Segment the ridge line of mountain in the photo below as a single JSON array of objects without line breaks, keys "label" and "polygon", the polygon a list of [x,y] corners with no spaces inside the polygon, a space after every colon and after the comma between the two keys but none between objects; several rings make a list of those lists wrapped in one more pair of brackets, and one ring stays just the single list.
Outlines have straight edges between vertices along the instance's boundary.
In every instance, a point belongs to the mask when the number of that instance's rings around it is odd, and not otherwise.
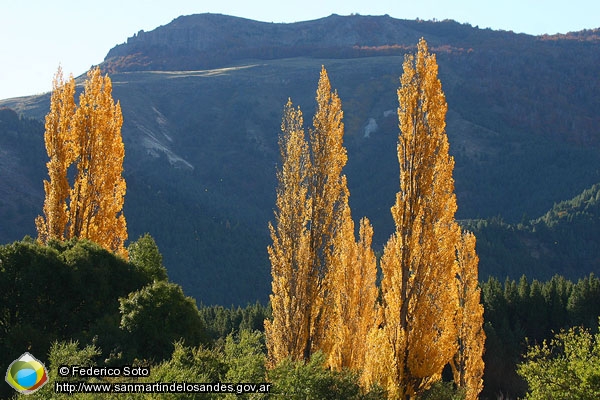
[{"label": "ridge line of mountain", "polygon": [[349,58],[389,54],[401,55],[414,46],[420,38],[426,36],[431,48],[460,49],[465,47],[475,34],[483,41],[480,46],[495,46],[499,36],[527,45],[534,41],[554,41],[566,39],[584,41],[600,41],[599,29],[586,30],[562,35],[543,35],[537,36],[473,27],[467,23],[462,24],[452,20],[432,21],[397,19],[389,16],[367,16],[359,15],[341,16],[336,14],[313,20],[288,23],[271,23],[220,14],[205,13],[178,17],[169,23],[148,32],[141,30],[109,51],[102,64],[103,68],[110,72],[138,70],[171,70],[183,66],[187,69],[202,69],[223,67],[244,59],[268,59],[305,56],[312,57]]}]

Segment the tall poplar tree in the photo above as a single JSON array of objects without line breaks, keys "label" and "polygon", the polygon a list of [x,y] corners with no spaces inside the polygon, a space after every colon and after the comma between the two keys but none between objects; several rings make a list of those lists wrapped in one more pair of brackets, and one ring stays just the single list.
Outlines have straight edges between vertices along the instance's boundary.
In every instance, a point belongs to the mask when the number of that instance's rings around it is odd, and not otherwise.
[{"label": "tall poplar tree", "polygon": [[458,349],[451,363],[455,383],[466,390],[466,400],[476,400],[483,387],[483,379],[484,367],[483,356],[485,340],[485,333],[483,329],[483,316],[484,310],[480,298],[480,291],[478,279],[478,257],[475,250],[476,238],[471,232],[463,232],[457,248],[458,272],[457,278],[459,306],[457,322],[457,335]]},{"label": "tall poplar tree", "polygon": [[277,173],[278,182],[275,217],[275,226],[268,224],[273,244],[267,248],[271,264],[272,286],[271,302],[273,319],[265,321],[265,331],[269,362],[273,366],[287,357],[297,360],[302,359],[310,332],[310,303],[312,296],[312,284],[309,280],[310,261],[310,214],[312,207],[308,191],[309,183],[310,159],[303,124],[302,110],[293,108],[291,100],[285,105],[279,144],[282,167]]},{"label": "tall poplar tree", "polygon": [[378,290],[376,285],[377,273],[377,263],[375,254],[372,248],[373,228],[367,218],[362,218],[360,222],[358,243],[355,239],[355,228],[350,212],[350,207],[346,204],[342,221],[342,225],[337,235],[334,257],[335,261],[332,266],[328,278],[328,291],[330,299],[328,312],[330,316],[327,328],[327,337],[330,343],[327,347],[328,355],[328,363],[331,368],[338,370],[347,368],[361,371],[364,365],[367,348],[366,341],[367,334],[376,321],[376,305]]},{"label": "tall poplar tree", "polygon": [[[89,70],[77,108],[73,99],[75,83],[73,77],[66,83],[62,82],[62,75],[59,69],[51,101],[50,112],[46,119],[46,146],[50,159],[48,164],[50,180],[44,182],[46,197],[44,208],[45,218],[40,216],[36,220],[39,238],[43,242],[55,238],[60,240],[75,237],[90,239],[106,248],[123,256],[127,255],[124,243],[127,238],[126,222],[122,211],[126,187],[123,175],[124,146],[121,138],[122,115],[119,103],[114,103],[112,96],[112,83],[108,76],[102,76],[99,67]],[[69,171],[73,165],[74,175],[72,186],[69,187]]]},{"label": "tall poplar tree", "polygon": [[382,304],[379,323],[370,334],[370,353],[366,367],[367,382],[377,381],[386,387],[391,398],[406,399],[413,398],[441,378],[442,369],[450,362],[457,350],[456,316],[458,305],[455,277],[457,272],[456,250],[461,234],[454,217],[457,208],[452,174],[455,161],[448,154],[448,141],[445,129],[446,101],[437,75],[438,71],[435,55],[429,53],[425,39],[420,39],[416,55],[405,56],[398,98],[399,133],[397,149],[400,168],[400,190],[391,211],[397,228],[385,247],[381,262],[383,277],[381,284]]},{"label": "tall poplar tree", "polygon": [[50,102],[50,109],[45,119],[45,131],[44,135],[47,153],[49,157],[47,164],[50,181],[44,180],[45,199],[43,209],[46,218],[39,216],[35,220],[40,240],[45,243],[51,238],[63,240],[67,237],[68,212],[67,201],[70,189],[67,175],[67,171],[74,159],[74,137],[71,126],[76,107],[74,99],[75,93],[75,83],[72,75],[66,83],[63,76],[60,66],[53,80],[53,89]]},{"label": "tall poplar tree", "polygon": [[322,67],[316,95],[317,107],[307,142],[302,125],[302,116],[300,110],[294,110],[289,101],[285,108],[280,145],[282,168],[278,173],[278,184],[275,216],[277,225],[270,228],[273,245],[269,247],[272,277],[272,294],[273,320],[266,322],[267,347],[271,364],[276,364],[286,356],[307,361],[315,351],[322,350],[327,353],[331,342],[326,336],[332,304],[331,289],[328,283],[336,258],[336,237],[344,222],[344,211],[347,206],[348,191],[345,178],[341,173],[347,159],[346,151],[343,145],[343,129],[341,102],[336,92],[332,92],[326,69]]},{"label": "tall poplar tree", "polygon": [[343,223],[344,212],[349,194],[342,170],[347,161],[346,149],[343,145],[344,126],[341,101],[336,91],[332,91],[330,82],[326,69],[322,66],[316,94],[317,107],[313,120],[313,128],[309,130],[309,150],[311,157],[311,168],[309,180],[309,194],[311,198],[310,240],[311,262],[308,278],[313,286],[312,295],[309,301],[310,312],[309,323],[311,333],[305,344],[304,359],[308,360],[311,354],[317,350],[328,351],[328,340],[326,333],[330,313],[325,311],[331,309],[330,292],[327,287],[327,277],[334,263],[335,237]]}]

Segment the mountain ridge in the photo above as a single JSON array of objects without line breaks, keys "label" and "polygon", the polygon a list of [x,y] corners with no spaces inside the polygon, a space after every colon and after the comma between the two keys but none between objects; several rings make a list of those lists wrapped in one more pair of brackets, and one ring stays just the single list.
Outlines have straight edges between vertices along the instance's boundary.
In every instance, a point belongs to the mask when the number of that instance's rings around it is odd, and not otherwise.
[{"label": "mountain ridge", "polygon": [[[377,50],[400,55],[408,49],[413,48],[420,37],[429,34],[429,44],[433,48],[442,43],[446,45],[449,41],[456,47],[462,46],[473,28],[468,24],[461,24],[452,20],[446,20],[438,22],[396,19],[389,16],[368,16],[358,15],[342,16],[335,14],[314,20],[289,23],[268,23],[219,14],[206,13],[179,17],[167,24],[147,32],[143,30],[128,38],[127,42],[116,46],[109,51],[103,63],[105,69],[112,72],[134,70],[163,70],[180,69],[183,64],[187,69],[218,68],[240,59],[255,57],[265,59],[305,56],[342,58],[370,55]],[[169,57],[177,58],[177,64],[170,63]],[[447,35],[440,39],[435,35]]]}]

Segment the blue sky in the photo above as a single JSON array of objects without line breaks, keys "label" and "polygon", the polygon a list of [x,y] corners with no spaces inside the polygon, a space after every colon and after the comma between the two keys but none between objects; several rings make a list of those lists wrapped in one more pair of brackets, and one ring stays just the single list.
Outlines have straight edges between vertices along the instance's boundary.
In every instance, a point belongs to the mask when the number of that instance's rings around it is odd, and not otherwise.
[{"label": "blue sky", "polygon": [[269,22],[293,22],[320,18],[335,13],[342,15],[357,13],[365,15],[387,15],[403,19],[451,19],[483,28],[501,29],[530,34],[559,33],[600,27],[600,0],[545,1],[529,0],[386,0],[305,0],[301,1],[285,0],[170,0],[166,1],[146,0],[104,0],[91,2],[84,0],[1,0],[0,8],[0,99],[42,93],[50,90],[53,76],[61,63],[65,74],[81,75],[92,65],[99,64],[110,49],[142,29],[148,31],[168,23],[178,16],[205,12],[220,13]]}]

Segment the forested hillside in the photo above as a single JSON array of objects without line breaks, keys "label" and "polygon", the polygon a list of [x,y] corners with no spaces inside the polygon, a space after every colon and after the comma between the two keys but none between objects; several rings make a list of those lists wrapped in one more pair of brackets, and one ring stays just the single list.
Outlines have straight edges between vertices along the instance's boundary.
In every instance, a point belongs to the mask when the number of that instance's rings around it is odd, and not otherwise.
[{"label": "forested hillside", "polygon": [[[335,373],[325,368],[323,356],[318,356],[306,365],[287,363],[265,377],[266,351],[262,332],[264,320],[272,318],[270,308],[257,303],[243,307],[206,306],[186,296],[178,285],[170,282],[162,265],[159,250],[150,236],[135,239],[129,248],[130,262],[126,262],[90,242],[73,240],[67,243],[41,246],[30,239],[0,247],[0,365],[7,365],[26,349],[44,362],[55,381],[58,366],[64,364],[94,365],[100,367],[115,367],[131,363],[135,358],[148,360],[133,364],[149,368],[150,375],[140,380],[145,382],[186,380],[192,374],[198,382],[270,382],[273,386],[272,393],[307,396],[306,392],[298,393],[298,387],[309,392],[308,397],[315,400],[331,396],[339,398],[360,398],[356,375]],[[546,281],[533,280],[524,276],[516,280],[489,279],[481,283],[486,337],[484,388],[481,399],[496,399],[501,393],[508,398],[522,397],[527,387],[515,370],[522,360],[528,345],[552,338],[552,333],[571,326],[583,326],[597,331],[600,312],[600,279],[591,275],[574,281],[558,276]],[[100,395],[59,395],[50,383],[37,394],[41,398],[95,398]],[[456,394],[448,382],[434,387],[430,398],[447,398]],[[8,385],[1,385],[0,398],[14,394]],[[115,379],[83,379],[88,382],[115,383]],[[374,391],[369,399],[384,399],[382,393]]]},{"label": "forested hillside", "polygon": [[600,236],[600,184],[595,184],[572,199],[555,204],[545,215],[533,220],[525,219],[519,223],[511,224],[499,218],[480,220],[463,221],[463,226],[474,231],[478,239],[477,250],[480,257],[480,269],[482,276],[509,277],[516,279],[523,274],[549,280],[556,273],[574,280],[590,272],[600,272],[600,247],[598,243]]},{"label": "forested hillside", "polygon": [[[438,58],[440,79],[448,103],[447,128],[454,165],[459,220],[494,219],[488,226],[507,224],[510,237],[518,242],[516,250],[486,250],[488,231],[480,230],[481,275],[519,277],[522,272],[544,280],[553,274],[553,266],[574,279],[598,268],[587,262],[567,267],[564,262],[543,261],[557,253],[541,248],[539,260],[531,247],[525,234],[516,228],[544,215],[556,203],[572,198],[600,181],[598,74],[600,42],[597,31],[538,37],[481,29],[452,21],[403,21],[388,17],[336,16],[294,24],[270,24],[211,14],[182,17],[151,32],[141,32],[109,52],[103,66],[113,81],[113,96],[120,101],[124,118],[123,137],[125,145],[124,176],[128,184],[124,210],[131,238],[150,231],[161,248],[172,279],[205,304],[242,304],[267,299],[269,278],[267,254],[268,222],[273,220],[277,142],[283,107],[289,96],[309,114],[314,110],[314,90],[321,65],[325,65],[343,103],[348,163],[345,167],[353,212],[370,218],[374,228],[374,245],[380,250],[394,229],[390,211],[398,184],[395,142],[398,129],[396,92],[404,53],[409,52],[423,35]],[[0,211],[9,223],[0,225],[0,241],[6,243],[35,233],[34,218],[42,213],[44,168],[43,127],[38,121],[49,111],[49,95],[0,100],[18,114],[3,110],[0,125],[1,179],[5,183]],[[527,261],[506,263],[503,257],[526,253]]]}]

